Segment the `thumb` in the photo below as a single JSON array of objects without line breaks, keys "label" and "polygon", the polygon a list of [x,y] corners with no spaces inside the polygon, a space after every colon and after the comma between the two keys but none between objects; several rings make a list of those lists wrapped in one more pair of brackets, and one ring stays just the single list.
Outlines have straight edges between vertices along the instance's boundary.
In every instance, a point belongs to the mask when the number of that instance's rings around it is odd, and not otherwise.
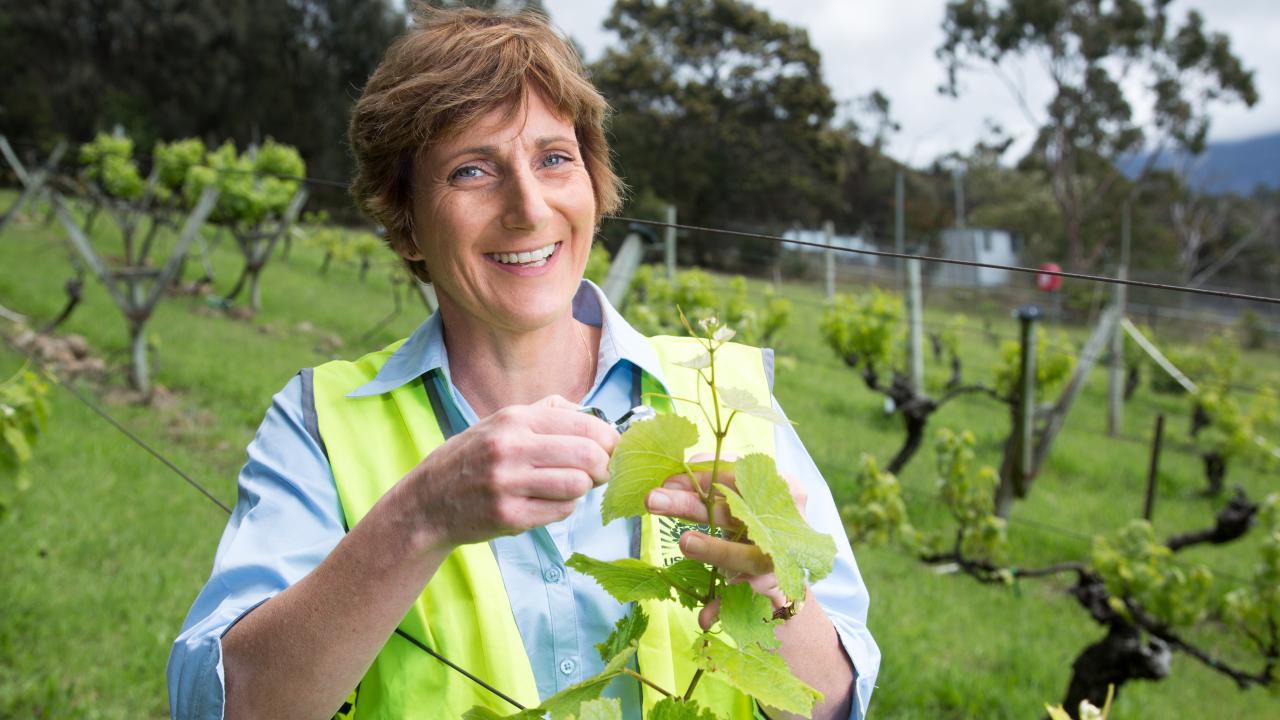
[{"label": "thumb", "polygon": [[582,409],[579,405],[570,401],[559,395],[552,394],[543,398],[534,403],[534,407],[542,407],[564,409],[572,410],[576,411]]}]

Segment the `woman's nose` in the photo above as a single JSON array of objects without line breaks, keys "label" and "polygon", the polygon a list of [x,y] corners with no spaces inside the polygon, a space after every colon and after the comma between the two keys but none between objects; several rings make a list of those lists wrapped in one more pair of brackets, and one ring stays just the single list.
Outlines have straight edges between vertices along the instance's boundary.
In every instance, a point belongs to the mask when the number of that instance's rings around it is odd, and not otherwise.
[{"label": "woman's nose", "polygon": [[537,230],[551,217],[552,212],[544,194],[545,189],[533,171],[527,168],[523,168],[512,173],[508,178],[503,219],[504,227],[514,230]]}]

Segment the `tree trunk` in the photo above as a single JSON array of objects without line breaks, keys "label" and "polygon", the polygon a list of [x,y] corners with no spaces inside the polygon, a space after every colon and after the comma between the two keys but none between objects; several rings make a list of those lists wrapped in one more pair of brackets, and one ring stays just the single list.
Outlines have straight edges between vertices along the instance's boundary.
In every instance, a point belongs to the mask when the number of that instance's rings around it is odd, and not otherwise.
[{"label": "tree trunk", "polygon": [[243,270],[232,289],[226,294],[225,299],[232,300],[237,297],[242,290],[249,275],[250,271],[249,267],[246,265]]},{"label": "tree trunk", "polygon": [[1195,438],[1201,430],[1209,425],[1211,420],[1208,414],[1200,403],[1196,403],[1193,410],[1190,429],[1190,437]]},{"label": "tree trunk", "polygon": [[255,313],[261,310],[261,290],[260,283],[262,267],[260,266],[251,270],[250,275],[250,307]]},{"label": "tree trunk", "polygon": [[322,276],[327,274],[332,260],[333,254],[331,251],[327,251],[322,261],[322,265],[320,267],[320,273]]},{"label": "tree trunk", "polygon": [[1140,384],[1141,379],[1139,366],[1135,365],[1127,368],[1126,376],[1123,394],[1123,399],[1127,402],[1132,396]]},{"label": "tree trunk", "polygon": [[1087,700],[1098,707],[1104,706],[1109,686],[1115,686],[1116,697],[1125,683],[1132,680],[1159,680],[1167,676],[1170,670],[1171,650],[1162,640],[1152,637],[1145,641],[1140,630],[1133,625],[1118,618],[1110,624],[1105,638],[1086,648],[1072,664],[1072,675],[1063,704],[1072,717],[1077,717],[1081,700]]},{"label": "tree trunk", "polygon": [[82,299],[83,278],[77,277],[68,280],[64,286],[67,296],[67,303],[57,317],[39,330],[40,334],[48,334],[57,328],[66,321]]},{"label": "tree trunk", "polygon": [[1006,441],[999,476],[999,483],[995,491],[994,508],[994,514],[1003,519],[1009,519],[1014,499],[1021,496],[1018,490],[1019,480],[1016,476],[1021,472],[1019,465],[1021,450],[1021,433],[1018,427],[1016,406],[1011,411],[1010,434]]},{"label": "tree trunk", "polygon": [[1207,482],[1205,494],[1211,497],[1216,497],[1220,495],[1224,487],[1226,467],[1226,458],[1217,452],[1209,452],[1202,455],[1204,463]]},{"label": "tree trunk", "polygon": [[130,381],[133,388],[149,398],[150,394],[150,381],[146,342],[144,329],[146,321],[131,321],[129,325],[130,343]]},{"label": "tree trunk", "polygon": [[909,401],[906,406],[900,407],[907,435],[904,444],[886,468],[887,472],[898,474],[916,453],[921,445],[924,438],[924,430],[932,411],[922,411],[910,408],[921,403],[914,401]]},{"label": "tree trunk", "polygon": [[1243,488],[1237,487],[1235,496],[1217,515],[1213,526],[1206,529],[1179,534],[1171,537],[1166,542],[1167,547],[1176,552],[1186,547],[1204,543],[1220,545],[1232,542],[1244,536],[1253,525],[1260,506],[1250,500]]}]

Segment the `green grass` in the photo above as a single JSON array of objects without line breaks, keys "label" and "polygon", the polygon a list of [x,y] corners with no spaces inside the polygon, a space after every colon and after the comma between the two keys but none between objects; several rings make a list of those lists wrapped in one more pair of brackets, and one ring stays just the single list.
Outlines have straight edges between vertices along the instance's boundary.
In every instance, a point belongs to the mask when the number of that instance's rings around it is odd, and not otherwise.
[{"label": "green grass", "polygon": [[[161,717],[168,713],[163,669],[172,639],[208,572],[225,518],[220,510],[62,391],[53,390],[53,418],[29,468],[34,484],[3,523],[4,550],[0,560],[0,717]],[[338,356],[353,357],[407,334],[425,315],[415,297],[389,326],[361,343],[359,338],[392,308],[385,272],[358,283],[354,267],[336,267],[321,279],[317,250],[297,246],[290,261],[273,260],[264,273],[264,311],[251,321],[234,320],[209,309],[202,298],[166,298],[148,329],[159,350],[155,378],[171,395],[156,409],[123,401],[124,322],[95,281],[65,330],[82,334],[115,368],[105,388],[93,388],[111,412],[230,505],[244,451],[271,397],[299,369]],[[1039,718],[1045,702],[1061,699],[1075,655],[1103,633],[1064,591],[1067,579],[1024,583],[1012,589],[979,585],[965,577],[938,574],[893,549],[854,549],[872,596],[870,625],[885,655],[871,716],[885,718]],[[1089,535],[1115,529],[1140,512],[1148,446],[1105,437],[1105,371],[1094,372],[1029,499],[1016,505],[1010,535],[1016,564],[1087,558]],[[852,471],[864,451],[887,461],[902,439],[898,419],[884,416],[880,402],[822,343],[813,306],[799,304],[780,342],[777,394],[841,502],[853,496]],[[1161,535],[1205,526],[1219,505],[1196,495],[1203,481],[1198,459],[1186,449],[1186,400],[1155,395],[1144,387],[1126,410],[1126,435],[1148,438],[1157,411],[1170,415],[1155,522]],[[1170,680],[1126,686],[1114,717],[1266,717],[1280,714],[1280,705],[1261,691],[1238,692],[1229,681],[1179,654]],[[70,271],[60,229],[19,222],[0,237],[0,304],[42,320],[58,312]],[[944,426],[975,430],[981,460],[996,465],[1009,421],[1005,409],[978,397],[957,400],[933,418],[931,433]],[[933,498],[932,449],[925,447],[903,474],[916,525],[935,529],[947,521]],[[1188,551],[1184,560],[1207,562],[1217,572],[1246,576],[1255,562],[1258,538],[1252,537],[1229,548]],[[967,378],[987,381],[999,345],[978,334],[960,334]],[[1245,485],[1255,497],[1276,488],[1275,476],[1238,462],[1227,479]],[[1191,633],[1197,641],[1243,663],[1248,657],[1228,636],[1210,627]],[[220,290],[230,286],[240,262],[226,241],[215,252]],[[1280,364],[1264,353],[1247,356],[1253,382],[1280,375]],[[819,290],[796,284],[783,289],[796,300],[821,301]],[[20,356],[0,348],[0,378],[21,366]],[[1002,308],[990,318],[994,331],[1013,334],[1015,325]],[[106,253],[118,252],[103,221],[97,241]],[[1088,328],[1063,330],[1079,344]],[[1044,531],[1041,523],[1067,529],[1068,535]],[[950,315],[930,310],[929,319],[945,321]],[[929,298],[930,307],[945,305],[946,297]]]}]

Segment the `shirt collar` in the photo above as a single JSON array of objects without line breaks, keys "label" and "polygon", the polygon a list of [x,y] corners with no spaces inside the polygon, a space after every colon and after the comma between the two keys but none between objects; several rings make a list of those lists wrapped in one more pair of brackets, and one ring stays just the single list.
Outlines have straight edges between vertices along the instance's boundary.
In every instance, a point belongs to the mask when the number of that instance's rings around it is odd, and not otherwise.
[{"label": "shirt collar", "polygon": [[[656,354],[648,339],[628,324],[608,300],[601,289],[590,281],[583,279],[572,301],[573,316],[581,322],[602,328],[596,372],[596,387],[602,382],[618,362],[630,362],[663,383],[661,367]],[[440,315],[437,311],[421,324],[390,357],[372,380],[347,395],[351,398],[367,397],[387,393],[416,379],[427,372],[439,368],[449,381],[448,360]]]}]

